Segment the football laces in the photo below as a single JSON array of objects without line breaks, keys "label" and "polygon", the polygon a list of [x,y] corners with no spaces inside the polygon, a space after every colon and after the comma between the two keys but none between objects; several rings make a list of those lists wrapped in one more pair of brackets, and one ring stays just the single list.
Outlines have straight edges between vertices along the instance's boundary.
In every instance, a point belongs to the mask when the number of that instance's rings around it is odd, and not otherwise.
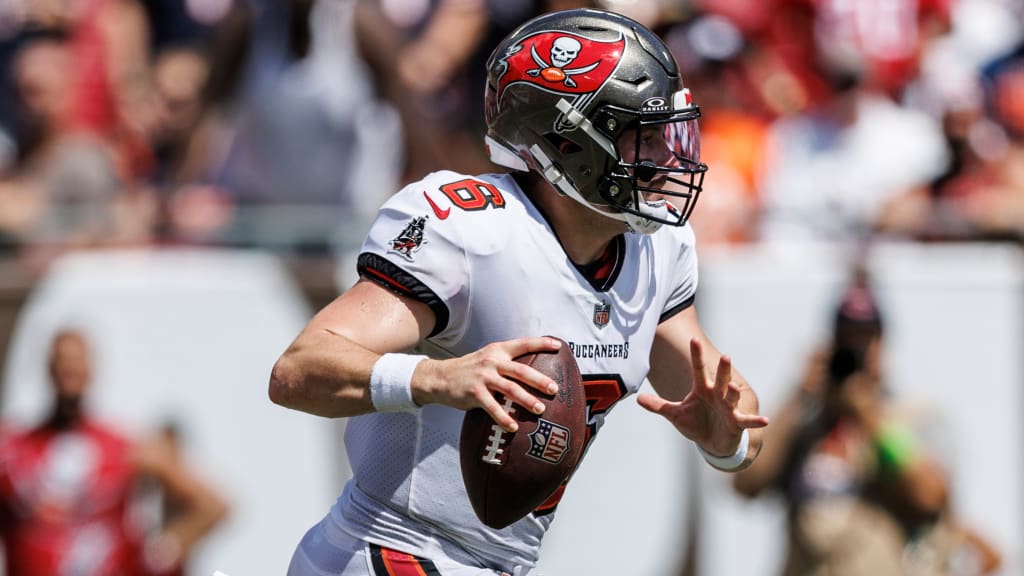
[{"label": "football laces", "polygon": [[[491,433],[488,437],[489,444],[486,447],[482,460],[488,464],[500,466],[502,463],[499,456],[505,452],[502,446],[505,442],[505,431],[501,426],[496,423],[491,425]],[[515,408],[511,400],[506,398],[503,407],[504,410],[512,416],[515,412]]]}]

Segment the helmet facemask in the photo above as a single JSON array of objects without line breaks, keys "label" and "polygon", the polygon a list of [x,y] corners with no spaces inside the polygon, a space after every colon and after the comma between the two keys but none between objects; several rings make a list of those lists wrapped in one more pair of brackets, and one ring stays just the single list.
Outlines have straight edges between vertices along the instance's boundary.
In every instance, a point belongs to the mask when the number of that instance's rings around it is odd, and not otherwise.
[{"label": "helmet facemask", "polygon": [[[691,214],[701,190],[706,166],[700,162],[699,109],[691,103],[688,89],[681,89],[672,96],[672,106],[667,106],[665,98],[649,98],[638,110],[609,104],[600,106],[591,115],[592,121],[565,101],[558,103],[575,141],[590,140],[592,145],[563,147],[552,161],[538,147],[531,147],[531,154],[541,167],[540,173],[561,192],[604,215],[627,223],[631,230],[642,233],[652,233],[662,225],[683,226]],[[580,185],[581,180],[573,174],[588,174],[596,169],[597,178],[584,179],[590,185]]]},{"label": "helmet facemask", "polygon": [[[605,106],[596,113],[597,123],[616,136],[617,161],[610,162],[598,191],[602,199],[613,209],[662,224],[677,226],[685,224],[693,210],[701,190],[707,166],[700,162],[699,109],[695,106],[667,111],[638,111],[612,106]],[[626,126],[621,131],[607,128]]]}]

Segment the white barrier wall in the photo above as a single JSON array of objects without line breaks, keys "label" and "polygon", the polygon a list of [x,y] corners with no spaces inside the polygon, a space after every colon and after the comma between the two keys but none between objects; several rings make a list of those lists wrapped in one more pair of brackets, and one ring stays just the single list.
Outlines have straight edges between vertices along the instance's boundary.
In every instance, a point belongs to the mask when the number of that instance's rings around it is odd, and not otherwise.
[{"label": "white barrier wall", "polygon": [[172,417],[182,425],[186,456],[205,477],[225,494],[233,508],[230,518],[203,545],[192,562],[193,574],[208,576],[218,569],[232,576],[284,574],[292,552],[305,530],[323,516],[336,495],[334,427],[330,421],[276,407],[267,399],[267,385],[272,364],[307,320],[310,312],[302,296],[276,258],[246,253],[158,251],[78,254],[58,263],[41,283],[22,313],[4,371],[4,417],[21,423],[35,422],[46,409],[48,384],[45,365],[51,334],[68,323],[85,328],[93,339],[96,370],[91,398],[94,412],[137,434]]}]

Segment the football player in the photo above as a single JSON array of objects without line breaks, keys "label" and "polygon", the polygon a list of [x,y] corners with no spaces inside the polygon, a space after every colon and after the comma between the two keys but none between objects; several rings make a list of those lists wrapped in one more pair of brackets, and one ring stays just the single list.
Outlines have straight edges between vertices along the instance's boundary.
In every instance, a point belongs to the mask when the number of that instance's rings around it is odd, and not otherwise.
[{"label": "football player", "polygon": [[509,432],[518,425],[493,397],[498,392],[528,410],[541,411],[535,392],[551,393],[554,382],[513,359],[523,354],[557,349],[549,334],[564,339],[575,355],[585,383],[591,440],[612,408],[649,378],[658,394],[639,394],[641,406],[668,419],[716,468],[738,471],[756,458],[767,419],[759,415],[755,393],[704,335],[693,305],[698,275],[693,231],[686,224],[699,195],[706,166],[699,161],[698,110],[665,44],[644,26],[614,13],[584,9],[551,13],[529,21],[502,40],[489,59],[486,97],[487,144],[492,160],[512,170],[506,174],[465,175],[442,170],[402,189],[382,206],[357,260],[361,280],[312,319],[274,366],[269,385],[270,399],[284,406],[327,417],[349,417],[345,441],[354,476],[328,514],[301,540],[291,562],[290,575],[443,574],[447,575],[526,574],[536,565],[541,541],[554,516],[560,492],[528,516],[501,531],[484,526],[473,513],[460,473],[459,436],[464,409],[481,408]]}]

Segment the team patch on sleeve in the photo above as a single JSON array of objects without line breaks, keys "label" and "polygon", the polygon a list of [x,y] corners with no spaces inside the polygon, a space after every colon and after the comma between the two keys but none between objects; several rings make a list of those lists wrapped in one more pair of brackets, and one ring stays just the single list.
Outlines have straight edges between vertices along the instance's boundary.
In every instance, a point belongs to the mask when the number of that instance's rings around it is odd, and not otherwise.
[{"label": "team patch on sleeve", "polygon": [[389,252],[397,254],[409,261],[413,261],[415,252],[416,254],[426,242],[425,237],[425,230],[426,222],[429,217],[425,215],[418,217],[414,217],[397,236],[389,242]]},{"label": "team patch on sleeve", "polygon": [[447,306],[437,294],[414,276],[380,255],[364,251],[359,257],[357,263],[357,270],[360,276],[368,279],[402,296],[409,297],[424,303],[431,308],[435,316],[435,326],[429,336],[433,336],[439,333],[447,327],[450,313]]}]

